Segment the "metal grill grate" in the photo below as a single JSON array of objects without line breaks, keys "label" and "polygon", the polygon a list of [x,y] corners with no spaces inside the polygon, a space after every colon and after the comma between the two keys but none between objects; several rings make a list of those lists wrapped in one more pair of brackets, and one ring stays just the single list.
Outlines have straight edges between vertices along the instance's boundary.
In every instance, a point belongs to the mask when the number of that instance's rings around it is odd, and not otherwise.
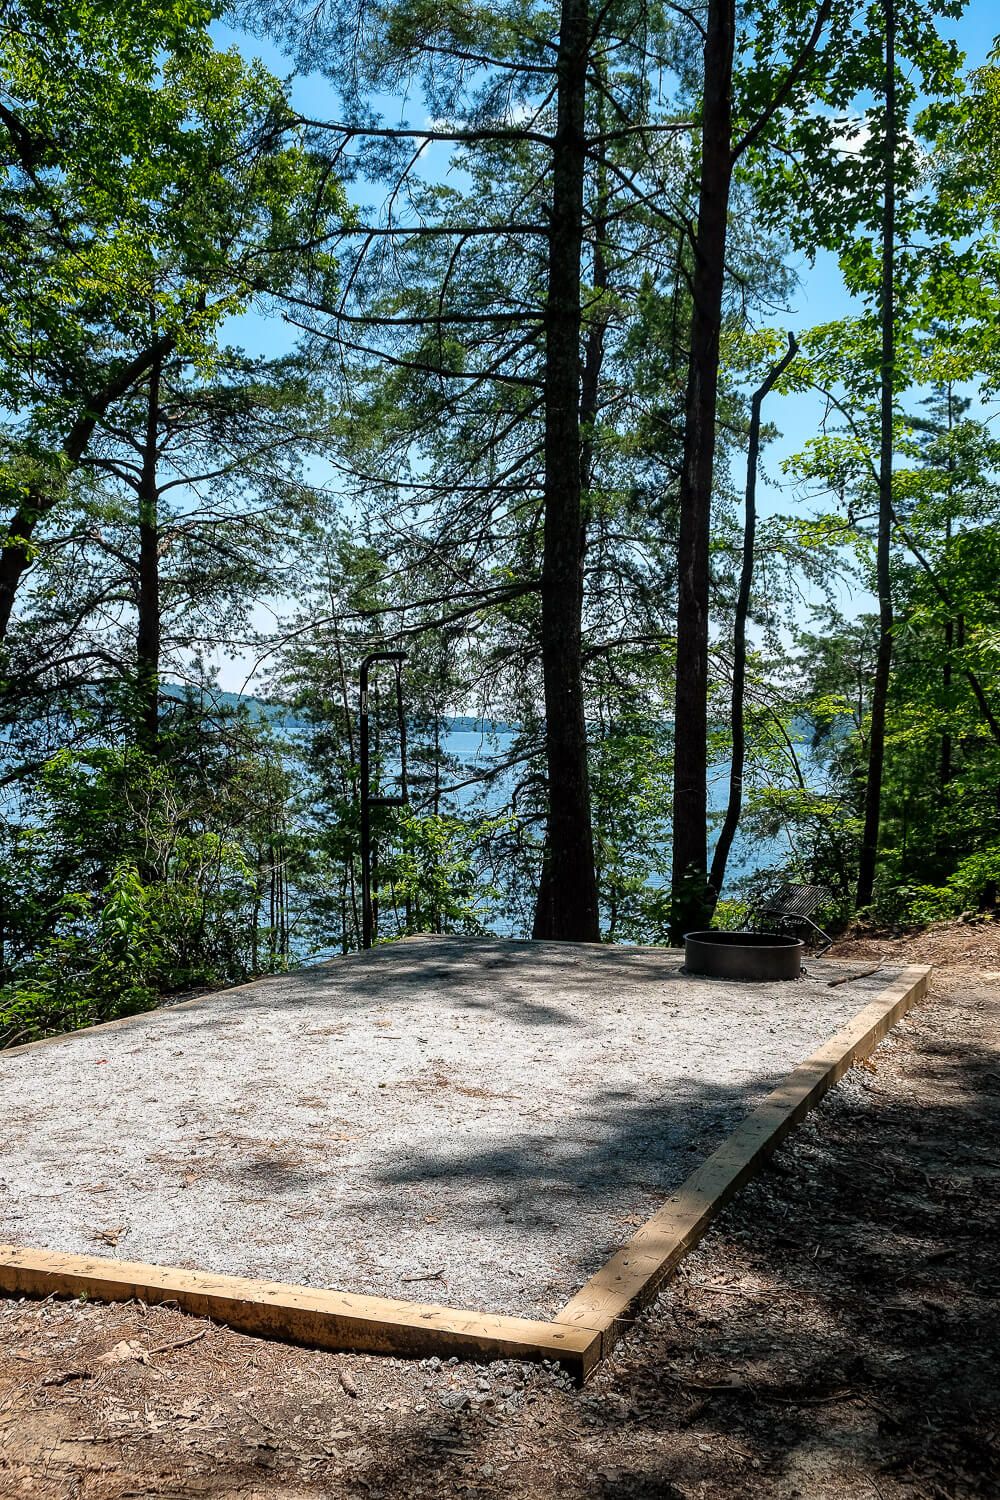
[{"label": "metal grill grate", "polygon": [[803,885],[786,883],[764,898],[755,913],[755,921],[760,924],[764,919],[790,926],[802,925],[809,927],[821,937],[826,948],[834,941],[813,919],[813,913],[833,900],[833,892],[827,887],[819,885]]}]

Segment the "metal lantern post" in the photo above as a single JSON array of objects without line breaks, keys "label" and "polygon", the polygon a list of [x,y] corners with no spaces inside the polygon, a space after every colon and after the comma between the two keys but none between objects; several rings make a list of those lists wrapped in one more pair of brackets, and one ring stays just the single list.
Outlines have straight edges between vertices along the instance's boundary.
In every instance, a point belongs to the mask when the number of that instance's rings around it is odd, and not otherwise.
[{"label": "metal lantern post", "polygon": [[[406,723],[403,704],[401,672],[408,655],[401,651],[372,652],[362,661],[360,669],[360,797],[362,888],[362,949],[372,948],[375,926],[372,893],[371,843],[371,808],[408,805],[406,754]],[[370,667],[380,661],[393,662],[395,667],[395,695],[400,734],[400,796],[371,796],[368,690]]]}]

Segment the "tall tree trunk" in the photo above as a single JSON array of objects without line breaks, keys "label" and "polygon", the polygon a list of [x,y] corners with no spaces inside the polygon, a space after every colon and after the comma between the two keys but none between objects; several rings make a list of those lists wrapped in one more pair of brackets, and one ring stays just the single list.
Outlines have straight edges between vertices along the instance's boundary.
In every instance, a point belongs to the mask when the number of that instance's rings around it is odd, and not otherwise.
[{"label": "tall tree trunk", "polygon": [[161,633],[158,503],[158,424],[160,401],[161,364],[157,359],[151,368],[149,377],[147,415],[138,492],[139,549],[136,689],[137,693],[140,740],[149,753],[155,754],[158,740],[159,716],[158,710]]},{"label": "tall tree trunk", "polygon": [[[939,775],[939,786],[943,791],[952,779],[952,737],[950,729],[951,695],[953,677],[954,621],[950,616],[946,621],[944,632],[944,655],[942,681],[944,698],[945,726],[941,737]],[[948,527],[950,535],[950,517]]]},{"label": "tall tree trunk", "polygon": [[542,573],[542,657],[546,727],[548,815],[542,873],[533,929],[534,937],[576,941],[599,941],[599,920],[590,803],[581,655],[583,584],[580,400],[581,276],[585,164],[585,108],[589,39],[588,0],[563,0],[557,66],[557,120],[553,159],[552,208],[549,227],[545,357],[544,526]]},{"label": "tall tree trunk", "polygon": [[734,616],[731,710],[732,754],[727,807],[713,856],[709,881],[713,906],[722,890],[730,853],[741,815],[746,752],[745,720],[746,634],[755,558],[756,506],[756,490],[760,443],[761,411],[763,400],[798,353],[798,343],[790,332],[787,352],[771,369],[752,397],[749,431],[744,526],[741,572]]},{"label": "tall tree trunk", "polygon": [[694,250],[689,368],[686,397],[684,450],[679,492],[680,520],[678,551],[677,653],[674,725],[674,767],[671,923],[673,940],[710,919],[713,904],[707,880],[707,724],[710,571],[709,550],[720,341],[728,215],[732,172],[732,83],[736,9],[732,0],[709,0],[705,48],[699,205]]},{"label": "tall tree trunk", "polygon": [[894,259],[895,245],[895,163],[897,140],[895,63],[895,0],[885,0],[885,160],[881,281],[881,421],[879,475],[879,504],[876,566],[879,607],[879,636],[871,709],[868,770],[856,902],[860,908],[869,904],[873,895],[879,840],[885,747],[886,712],[892,659],[893,608],[891,566],[891,535],[893,515],[893,426],[895,335]]},{"label": "tall tree trunk", "polygon": [[[585,498],[592,484],[596,447],[596,426],[599,414],[600,384],[606,345],[607,311],[599,302],[590,316],[585,342],[580,388],[580,458],[581,488]],[[609,273],[607,261],[607,243],[609,206],[606,163],[602,146],[597,153],[591,256],[591,272],[592,292],[595,299],[603,298],[609,287]],[[604,100],[598,94],[595,123],[599,134],[604,131]],[[581,543],[586,539],[586,523],[585,519],[581,531]],[[603,68],[598,64],[599,73],[603,76]]]},{"label": "tall tree trunk", "polygon": [[[951,694],[953,673],[952,658],[954,639],[954,621],[950,615],[945,624],[945,647],[942,678],[945,716],[945,727],[942,734],[940,752],[939,785],[943,790],[952,779],[952,736],[950,730]],[[949,438],[947,463],[948,473],[948,497],[949,511],[946,519],[944,557],[944,568],[947,575],[950,558],[952,534],[952,521],[951,508],[953,501],[955,458],[951,439],[953,432],[953,387],[949,380],[946,393],[946,428]]]}]

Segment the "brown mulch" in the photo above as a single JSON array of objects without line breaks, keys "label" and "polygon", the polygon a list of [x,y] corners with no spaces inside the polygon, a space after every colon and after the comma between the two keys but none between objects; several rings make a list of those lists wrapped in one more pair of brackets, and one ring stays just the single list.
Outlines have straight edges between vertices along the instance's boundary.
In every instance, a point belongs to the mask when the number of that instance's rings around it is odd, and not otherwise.
[{"label": "brown mulch", "polygon": [[905,962],[935,965],[947,973],[973,971],[983,975],[1000,976],[1000,922],[986,919],[974,919],[939,923],[915,933],[891,936],[857,930],[839,941],[830,951],[830,956],[850,959],[877,958],[889,963]]},{"label": "brown mulch", "polygon": [[1000,1495],[1000,1346],[997,1191],[1000,1167],[1000,975],[1000,951],[992,926],[950,925],[910,938],[852,937],[836,956],[939,963],[931,997],[895,1031],[871,1062],[851,1072],[729,1210],[587,1388],[575,1391],[557,1371],[509,1362],[488,1367],[316,1353],[251,1339],[164,1308],[0,1301],[0,1496],[125,1500],[149,1496],[315,1500],[327,1496],[496,1496],[719,1500],[953,1500]]}]

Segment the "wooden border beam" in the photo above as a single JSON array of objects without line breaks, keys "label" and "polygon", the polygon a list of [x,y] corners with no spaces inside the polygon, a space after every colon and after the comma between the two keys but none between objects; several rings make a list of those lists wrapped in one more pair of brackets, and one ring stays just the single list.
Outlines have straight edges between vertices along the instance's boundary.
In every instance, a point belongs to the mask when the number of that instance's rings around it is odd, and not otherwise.
[{"label": "wooden border beam", "polygon": [[557,1360],[584,1380],[600,1358],[601,1334],[599,1330],[446,1307],[154,1265],[4,1245],[0,1247],[0,1289],[13,1295],[90,1297],[104,1302],[142,1301],[150,1303],[172,1302],[186,1311],[248,1333],[324,1349],[359,1350],[401,1355],[456,1355],[473,1359],[542,1358]]}]

